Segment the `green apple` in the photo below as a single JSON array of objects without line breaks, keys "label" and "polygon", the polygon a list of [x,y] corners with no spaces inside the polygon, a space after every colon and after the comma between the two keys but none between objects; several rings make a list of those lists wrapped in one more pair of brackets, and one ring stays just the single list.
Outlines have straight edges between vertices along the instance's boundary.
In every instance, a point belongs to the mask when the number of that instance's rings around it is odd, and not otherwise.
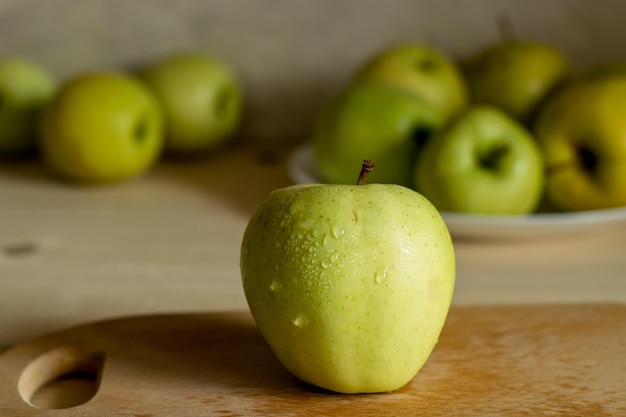
[{"label": "green apple", "polygon": [[270,347],[285,367],[301,380],[322,388],[342,393],[370,393],[391,391],[406,385],[421,368],[435,347],[449,310],[455,282],[455,261],[450,235],[440,215],[430,202],[415,191],[393,184],[348,185],[332,184],[301,184],[273,191],[257,209],[248,223],[241,246],[241,272],[246,299],[259,328]]},{"label": "green apple", "polygon": [[465,80],[456,62],[440,51],[427,45],[414,43],[405,43],[389,47],[375,55],[359,68],[354,79],[354,83],[380,83],[404,89],[418,95],[434,107],[440,113],[443,120],[448,120],[460,112],[466,105],[468,101],[468,94]]},{"label": "green apple", "polygon": [[440,210],[444,211],[483,214],[516,215],[531,213],[536,209],[542,197],[544,180],[544,166],[542,156],[534,137],[518,122],[499,109],[488,106],[472,106],[432,138],[423,151],[416,165],[415,175],[416,187]]},{"label": "green apple", "polygon": [[570,65],[567,59],[561,52],[549,45],[537,42],[517,40],[511,40],[492,45],[481,50],[468,61],[466,69],[468,83],[475,102],[499,107],[518,120],[526,124],[531,122],[539,108],[546,99],[568,79],[570,72]]},{"label": "green apple", "polygon": [[87,183],[107,183],[127,179],[143,173],[159,158],[163,143],[163,121],[161,109],[154,95],[140,82],[133,77],[119,73],[87,73],[70,80],[61,86],[59,90],[43,111],[41,122],[41,145],[44,158],[52,170],[66,179]]},{"label": "green apple", "polygon": [[233,70],[224,61],[198,53],[184,53],[171,56],[148,65],[140,71],[140,77],[156,94],[163,106],[166,123],[166,151],[181,154],[192,154],[212,150],[224,144],[233,136],[240,123],[243,107],[242,91],[238,80]]},{"label": "green apple", "polygon": [[551,100],[541,112],[536,127],[536,135],[545,158],[547,167],[546,196],[558,208],[571,211],[601,209],[626,205],[626,98],[626,77],[605,74],[606,76],[591,77],[572,84]]},{"label": "green apple", "polygon": [[52,96],[56,88],[56,82],[50,74],[42,68],[30,61],[20,58],[12,57],[0,60],[0,156],[14,156],[25,153],[34,149],[36,145],[37,130],[36,128],[38,115],[41,109]]},{"label": "green apple", "polygon": [[353,167],[359,165],[365,158],[375,160],[378,168],[371,176],[371,182],[382,183],[393,183],[410,187],[412,183],[412,173],[415,157],[423,143],[427,141],[431,134],[441,126],[442,120],[434,109],[418,97],[402,90],[374,84],[360,84],[347,89],[337,96],[321,113],[315,127],[311,141],[314,157],[323,182],[345,184],[352,184],[355,180]]}]

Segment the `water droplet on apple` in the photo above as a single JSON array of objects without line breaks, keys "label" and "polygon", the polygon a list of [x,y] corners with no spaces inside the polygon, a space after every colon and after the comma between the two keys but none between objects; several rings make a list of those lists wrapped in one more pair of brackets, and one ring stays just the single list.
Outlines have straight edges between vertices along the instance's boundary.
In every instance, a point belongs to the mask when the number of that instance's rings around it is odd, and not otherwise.
[{"label": "water droplet on apple", "polygon": [[336,252],[329,256],[327,260],[323,260],[320,265],[325,269],[331,268],[335,262],[339,259],[339,254],[340,253]]},{"label": "water droplet on apple", "polygon": [[341,237],[344,235],[345,231],[346,230],[338,226],[334,226],[331,231],[332,236],[336,239],[342,238]]},{"label": "water droplet on apple", "polygon": [[272,292],[277,292],[281,290],[282,288],[282,284],[279,280],[275,279],[276,280],[273,280],[269,287]]},{"label": "water droplet on apple", "polygon": [[376,272],[374,278],[376,283],[379,284],[383,284],[387,279],[387,274],[388,270],[386,267],[381,274],[381,272]]},{"label": "water droplet on apple", "polygon": [[292,324],[296,326],[297,327],[301,328],[307,325],[308,325],[308,318],[303,314],[299,314],[293,321],[292,319]]}]

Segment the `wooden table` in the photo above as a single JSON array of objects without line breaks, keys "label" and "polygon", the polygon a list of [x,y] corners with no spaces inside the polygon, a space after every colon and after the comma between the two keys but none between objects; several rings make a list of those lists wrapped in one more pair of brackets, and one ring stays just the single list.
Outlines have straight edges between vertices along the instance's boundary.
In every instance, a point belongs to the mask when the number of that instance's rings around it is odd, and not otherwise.
[{"label": "wooden table", "polygon": [[[291,184],[284,166],[288,151],[251,149],[234,146],[209,157],[193,161],[166,161],[142,178],[116,185],[91,188],[69,185],[52,178],[38,162],[4,163],[0,166],[0,346],[6,347],[73,324],[128,315],[170,312],[226,311],[247,309],[241,286],[238,263],[240,241],[248,219],[254,209],[272,189]],[[458,267],[455,305],[563,302],[626,301],[626,230],[623,224],[607,230],[558,237],[509,242],[482,242],[463,239],[455,241]]]}]

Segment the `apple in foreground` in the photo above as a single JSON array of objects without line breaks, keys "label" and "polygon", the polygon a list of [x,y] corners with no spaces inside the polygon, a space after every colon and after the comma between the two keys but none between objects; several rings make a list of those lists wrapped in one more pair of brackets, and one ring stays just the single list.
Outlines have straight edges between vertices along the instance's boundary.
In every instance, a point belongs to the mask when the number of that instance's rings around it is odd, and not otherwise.
[{"label": "apple in foreground", "polygon": [[163,143],[163,125],[161,109],[155,97],[142,83],[130,76],[118,73],[88,73],[75,78],[63,84],[43,112],[40,126],[43,157],[53,171],[66,179],[86,183],[110,183],[130,178],[142,173],[152,166],[160,155]]},{"label": "apple in foreground", "polygon": [[465,79],[457,65],[457,63],[440,51],[427,45],[414,43],[405,43],[392,46],[373,56],[358,70],[354,79],[354,83],[379,83],[404,89],[417,95],[433,106],[435,110],[439,112],[443,120],[448,120],[460,112],[466,105],[468,101],[468,93]]},{"label": "apple in foreground", "polygon": [[397,89],[381,85],[365,84],[353,86],[344,91],[322,111],[317,121],[311,141],[314,158],[323,182],[342,184],[354,184],[354,166],[359,166],[364,159],[376,160],[378,168],[370,177],[370,183],[390,183],[408,186],[412,185],[412,173],[414,161],[419,150],[435,130],[441,126],[442,120],[431,106],[413,94]]},{"label": "apple in foreground", "polygon": [[537,42],[517,40],[513,40],[495,44],[481,50],[469,60],[466,66],[467,80],[475,103],[497,106],[524,124],[531,123],[541,105],[557,89],[566,81],[570,73],[570,65],[567,59],[561,52],[549,45]]},{"label": "apple in foreground", "polygon": [[210,151],[226,143],[234,134],[240,123],[243,107],[242,91],[238,80],[232,68],[223,61],[200,53],[182,53],[165,58],[148,65],[139,72],[140,77],[155,93],[163,106],[166,123],[166,135],[165,150],[171,153],[192,154]]},{"label": "apple in foreground", "polygon": [[518,215],[532,213],[539,204],[543,193],[544,175],[544,165],[542,155],[536,141],[524,127],[501,110],[487,106],[472,106],[444,129],[437,133],[424,149],[416,165],[415,175],[416,187],[423,194],[441,211],[459,212],[478,214]]},{"label": "apple in foreground", "polygon": [[16,57],[0,59],[0,156],[17,156],[32,150],[36,147],[37,129],[37,120],[41,109],[53,95],[56,88],[56,80],[42,68],[30,61]]},{"label": "apple in foreground", "polygon": [[435,347],[449,310],[455,282],[455,261],[450,235],[439,213],[426,198],[412,190],[393,184],[346,185],[330,184],[302,184],[274,190],[254,213],[246,229],[241,246],[241,271],[244,291],[251,311],[265,339],[282,364],[298,378],[319,387],[341,393],[371,393],[392,391],[405,385],[416,375]]},{"label": "apple in foreground", "polygon": [[626,76],[613,72],[608,72],[603,76],[589,77],[573,83],[547,104],[539,117],[536,127],[536,135],[547,165],[546,194],[548,200],[559,209],[567,211],[590,210],[626,206],[626,98]]}]

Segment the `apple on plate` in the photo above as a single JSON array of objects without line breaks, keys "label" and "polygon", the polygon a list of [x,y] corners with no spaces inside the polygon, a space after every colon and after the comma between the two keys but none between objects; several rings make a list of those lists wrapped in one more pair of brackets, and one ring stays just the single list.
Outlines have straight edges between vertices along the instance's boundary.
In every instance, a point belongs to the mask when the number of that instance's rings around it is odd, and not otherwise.
[{"label": "apple on plate", "polygon": [[534,138],[520,123],[497,108],[488,106],[472,106],[433,137],[423,150],[416,165],[415,176],[416,188],[441,211],[494,215],[521,215],[533,212],[539,204],[543,193],[544,175],[544,165],[541,152]]},{"label": "apple on plate", "polygon": [[0,60],[0,157],[10,157],[24,154],[35,149],[37,140],[37,120],[41,109],[53,95],[56,88],[56,80],[43,68],[28,60],[16,57],[8,57]]},{"label": "apple on plate", "polygon": [[547,174],[546,185],[546,196],[553,205],[562,210],[569,211],[604,209],[626,205],[626,76],[617,72],[605,72],[592,77],[583,77],[580,81],[574,82],[551,100],[547,104],[540,114],[535,128],[537,139],[545,158]]},{"label": "apple on plate", "polygon": [[343,184],[354,184],[354,166],[359,166],[364,159],[375,160],[378,168],[371,174],[370,181],[377,183],[392,183],[407,186],[412,184],[413,165],[418,151],[429,138],[442,124],[441,118],[431,106],[417,96],[402,90],[378,84],[360,84],[346,89],[322,110],[316,124],[311,141],[314,158],[323,182]]},{"label": "apple on plate", "polygon": [[403,43],[388,47],[372,57],[359,68],[354,78],[354,83],[379,83],[397,87],[416,94],[433,106],[445,122],[460,112],[466,105],[468,101],[468,93],[465,79],[456,62],[439,50],[430,46],[419,43]]},{"label": "apple on plate", "polygon": [[122,73],[104,72],[82,74],[64,83],[43,111],[40,126],[43,157],[53,172],[69,180],[85,183],[110,183],[134,177],[146,171],[156,162],[161,153],[163,142],[163,124],[161,108],[151,91],[133,77]]},{"label": "apple on plate", "polygon": [[363,184],[358,185],[322,184],[295,185],[273,191],[252,215],[244,234],[241,247],[241,270],[243,286],[249,307],[266,341],[283,365],[301,380],[322,388],[342,393],[371,393],[392,391],[405,385],[416,375],[434,349],[448,313],[454,288],[455,276],[454,252],[449,232],[439,213],[427,199],[413,190],[394,184]]},{"label": "apple on plate", "polygon": [[571,71],[568,59],[559,51],[550,45],[538,42],[522,40],[508,40],[483,48],[470,58],[466,64],[466,77],[474,102],[498,107],[526,125],[530,123],[545,100],[567,81]]},{"label": "apple on plate", "polygon": [[232,68],[224,61],[204,54],[191,52],[173,55],[149,64],[139,71],[139,76],[154,92],[162,104],[166,125],[166,133],[165,148],[167,152],[187,155],[201,153],[215,149],[227,142],[234,134],[240,123],[243,110],[242,90],[238,79]]}]

